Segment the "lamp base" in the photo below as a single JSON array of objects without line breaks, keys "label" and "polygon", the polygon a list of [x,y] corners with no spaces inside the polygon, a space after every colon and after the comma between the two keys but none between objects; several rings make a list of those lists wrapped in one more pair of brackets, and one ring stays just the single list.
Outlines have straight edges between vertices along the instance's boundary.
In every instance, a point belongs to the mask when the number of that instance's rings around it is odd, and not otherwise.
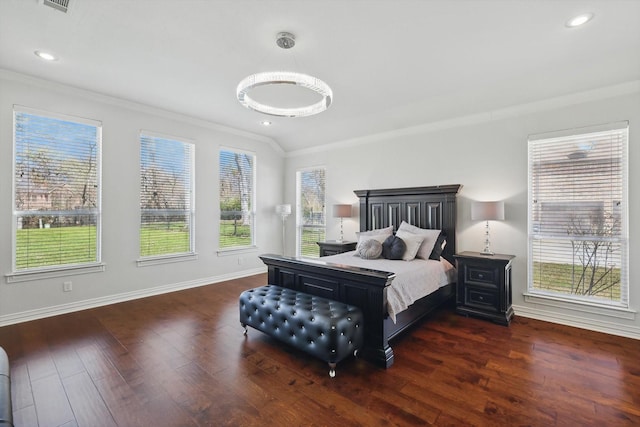
[{"label": "lamp base", "polygon": [[484,248],[480,253],[481,255],[488,256],[492,256],[496,254],[490,249],[490,239],[489,226],[489,222],[487,219],[485,227],[485,237]]}]

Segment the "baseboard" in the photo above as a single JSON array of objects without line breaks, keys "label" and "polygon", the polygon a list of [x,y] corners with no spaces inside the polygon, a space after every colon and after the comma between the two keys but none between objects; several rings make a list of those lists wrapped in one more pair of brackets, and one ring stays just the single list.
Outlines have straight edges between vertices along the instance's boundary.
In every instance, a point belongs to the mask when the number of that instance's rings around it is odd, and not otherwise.
[{"label": "baseboard", "polygon": [[0,316],[0,327],[9,325],[68,313],[147,297],[193,288],[254,275],[261,274],[266,272],[266,268],[262,267],[233,273],[166,285],[135,291],[64,304]]},{"label": "baseboard", "polygon": [[640,340],[640,328],[632,325],[626,325],[614,322],[593,319],[561,313],[525,306],[518,306],[514,305],[515,315],[553,323],[565,325],[593,331]]}]

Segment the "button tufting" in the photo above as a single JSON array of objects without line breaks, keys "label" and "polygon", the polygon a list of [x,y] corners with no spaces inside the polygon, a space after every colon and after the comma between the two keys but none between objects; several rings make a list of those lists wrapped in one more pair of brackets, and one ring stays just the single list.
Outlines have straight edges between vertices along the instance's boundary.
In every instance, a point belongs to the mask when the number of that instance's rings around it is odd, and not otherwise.
[{"label": "button tufting", "polygon": [[[362,321],[362,314],[358,308],[293,290],[271,285],[249,291],[240,298],[241,323],[258,329],[326,361],[338,362],[348,355],[353,353],[354,348],[362,345],[362,332],[359,328]],[[310,323],[311,328],[307,332],[306,327]],[[345,340],[348,344],[344,345]]]}]

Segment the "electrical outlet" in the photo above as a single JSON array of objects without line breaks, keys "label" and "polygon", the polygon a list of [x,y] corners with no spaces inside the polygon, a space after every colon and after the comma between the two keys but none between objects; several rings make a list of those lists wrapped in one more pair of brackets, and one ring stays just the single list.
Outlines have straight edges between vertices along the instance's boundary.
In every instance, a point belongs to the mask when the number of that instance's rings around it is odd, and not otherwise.
[{"label": "electrical outlet", "polygon": [[63,290],[64,292],[68,292],[72,291],[72,282],[70,281],[65,281],[67,282],[63,282]]},{"label": "electrical outlet", "polygon": [[238,265],[242,265],[244,261],[244,258],[242,257],[238,257]]}]

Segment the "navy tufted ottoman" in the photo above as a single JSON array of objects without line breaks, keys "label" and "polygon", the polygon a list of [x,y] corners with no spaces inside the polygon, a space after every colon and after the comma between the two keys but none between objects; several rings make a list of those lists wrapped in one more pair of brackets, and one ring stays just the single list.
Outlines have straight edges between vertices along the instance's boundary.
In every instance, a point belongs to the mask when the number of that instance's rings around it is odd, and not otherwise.
[{"label": "navy tufted ottoman", "polygon": [[356,355],[363,344],[363,316],[361,310],[354,306],[339,302],[272,285],[268,285],[244,291],[240,296],[240,323],[245,329],[244,334],[247,335],[247,326],[251,326],[279,340],[328,362],[330,369],[329,375],[334,378],[336,364],[351,354]]}]

